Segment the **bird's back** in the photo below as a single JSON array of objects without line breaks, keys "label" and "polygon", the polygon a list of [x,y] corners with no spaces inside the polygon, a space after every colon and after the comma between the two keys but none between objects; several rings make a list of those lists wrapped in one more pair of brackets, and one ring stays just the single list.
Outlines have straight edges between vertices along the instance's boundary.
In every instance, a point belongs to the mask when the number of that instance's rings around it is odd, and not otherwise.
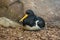
[{"label": "bird's back", "polygon": [[39,22],[38,26],[40,26],[40,28],[46,27],[45,26],[45,22],[43,18],[39,17],[36,18],[39,20],[38,24]]}]

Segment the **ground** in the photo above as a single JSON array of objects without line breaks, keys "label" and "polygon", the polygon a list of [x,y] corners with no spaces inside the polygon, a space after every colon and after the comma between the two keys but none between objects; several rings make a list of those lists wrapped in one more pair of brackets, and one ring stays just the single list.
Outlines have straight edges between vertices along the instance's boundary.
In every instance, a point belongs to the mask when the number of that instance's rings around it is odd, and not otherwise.
[{"label": "ground", "polygon": [[54,25],[48,23],[47,26],[44,26],[46,27],[38,31],[31,31],[23,30],[21,27],[11,28],[12,27],[6,28],[0,25],[0,40],[60,40],[60,34],[59,36],[60,32],[60,28],[58,26]]},{"label": "ground", "polygon": [[[38,31],[27,31],[22,29],[21,26],[14,28],[10,27],[6,28],[6,27],[0,25],[0,40],[60,40],[60,0],[21,0],[24,4],[24,6],[23,6],[19,3],[17,2],[10,6],[8,5],[15,1],[17,0],[0,0],[0,18],[2,16],[7,17],[12,20],[17,21],[18,17],[24,16],[23,15],[23,14],[26,10],[31,9],[33,10],[36,15],[41,17],[45,20],[46,26],[42,29]],[[59,22],[56,22],[57,21]],[[48,23],[47,24],[47,22],[48,22]],[[49,24],[49,22],[50,22],[50,23]],[[54,22],[56,23],[53,23]]]}]

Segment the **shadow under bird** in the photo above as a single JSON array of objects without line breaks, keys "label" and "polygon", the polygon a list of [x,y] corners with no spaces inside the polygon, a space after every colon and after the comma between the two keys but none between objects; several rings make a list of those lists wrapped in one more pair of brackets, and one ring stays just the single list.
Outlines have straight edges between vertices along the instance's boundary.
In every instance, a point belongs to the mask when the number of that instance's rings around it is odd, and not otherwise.
[{"label": "shadow under bird", "polygon": [[27,10],[25,14],[19,21],[20,23],[21,21],[23,25],[23,29],[28,30],[40,30],[40,29],[45,27],[45,20],[44,22],[43,18],[36,16],[32,10]]}]

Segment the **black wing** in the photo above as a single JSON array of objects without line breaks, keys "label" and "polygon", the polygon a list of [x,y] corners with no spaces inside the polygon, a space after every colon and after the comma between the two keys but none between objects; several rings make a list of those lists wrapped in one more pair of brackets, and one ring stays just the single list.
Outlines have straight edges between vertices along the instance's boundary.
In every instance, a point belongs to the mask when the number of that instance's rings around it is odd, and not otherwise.
[{"label": "black wing", "polygon": [[43,18],[39,17],[37,17],[39,21],[38,24],[40,27],[41,28],[45,26],[45,22]]},{"label": "black wing", "polygon": [[31,26],[31,27],[35,25],[35,19],[34,21],[35,17],[36,16],[33,16],[29,17],[23,21],[23,25],[27,25]]}]

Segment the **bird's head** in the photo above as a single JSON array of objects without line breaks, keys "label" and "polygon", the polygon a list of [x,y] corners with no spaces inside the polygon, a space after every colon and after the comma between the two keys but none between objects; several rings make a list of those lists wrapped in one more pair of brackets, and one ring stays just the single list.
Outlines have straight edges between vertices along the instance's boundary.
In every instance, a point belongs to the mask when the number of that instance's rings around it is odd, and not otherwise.
[{"label": "bird's head", "polygon": [[27,18],[29,16],[33,16],[34,14],[35,13],[31,10],[27,10],[25,14],[20,20],[19,22],[23,22],[23,20]]},{"label": "bird's head", "polygon": [[28,16],[33,16],[34,14],[35,13],[31,10],[27,10],[26,13]]}]

